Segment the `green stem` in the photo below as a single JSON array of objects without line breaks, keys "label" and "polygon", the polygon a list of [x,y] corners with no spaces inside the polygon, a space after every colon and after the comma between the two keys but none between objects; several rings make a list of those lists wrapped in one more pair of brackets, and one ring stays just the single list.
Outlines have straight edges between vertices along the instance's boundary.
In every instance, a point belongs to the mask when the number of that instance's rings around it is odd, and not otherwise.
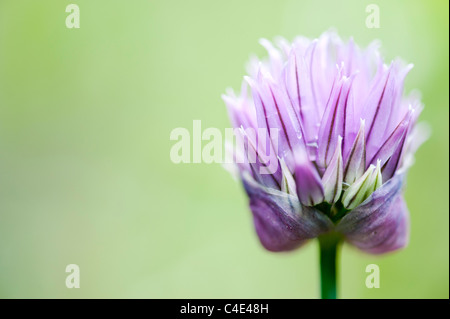
[{"label": "green stem", "polygon": [[340,236],[336,234],[330,233],[331,234],[326,234],[319,237],[320,257],[321,288],[321,299],[337,299],[336,270],[336,265],[337,251],[339,244],[341,240]]}]

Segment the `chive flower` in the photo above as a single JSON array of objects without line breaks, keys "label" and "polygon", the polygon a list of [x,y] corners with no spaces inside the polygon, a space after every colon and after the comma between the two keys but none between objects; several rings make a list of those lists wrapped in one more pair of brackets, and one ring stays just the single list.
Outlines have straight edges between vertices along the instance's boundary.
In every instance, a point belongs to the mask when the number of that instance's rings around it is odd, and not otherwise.
[{"label": "chive flower", "polygon": [[[386,65],[380,56],[378,43],[374,42],[364,49],[357,46],[352,39],[344,43],[335,32],[329,31],[314,40],[298,37],[291,43],[281,38],[273,43],[263,38],[260,42],[268,52],[267,60],[251,59],[239,95],[230,90],[223,96],[233,126],[241,142],[232,152],[238,174],[248,195],[256,232],[263,246],[270,251],[288,251],[299,247],[314,238],[319,238],[322,262],[336,255],[336,247],[344,241],[368,253],[380,254],[396,250],[407,245],[409,236],[409,214],[402,194],[407,171],[413,162],[413,155],[421,143],[426,139],[424,131],[416,122],[423,107],[416,92],[403,96],[404,78],[413,66],[397,59]],[[335,278],[335,260],[322,267],[322,282],[327,274]],[[336,297],[335,284],[322,283],[322,290],[328,290],[324,297]]]}]

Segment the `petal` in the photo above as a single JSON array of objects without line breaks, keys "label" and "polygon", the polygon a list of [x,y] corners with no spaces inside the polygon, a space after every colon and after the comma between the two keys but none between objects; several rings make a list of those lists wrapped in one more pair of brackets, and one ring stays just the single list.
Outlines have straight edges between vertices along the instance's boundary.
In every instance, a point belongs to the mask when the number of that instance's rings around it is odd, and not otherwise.
[{"label": "petal", "polygon": [[236,96],[236,95],[232,89],[227,89],[227,94],[223,94],[222,97],[227,107],[230,119],[233,127],[238,128],[242,126],[245,129],[249,127],[256,127],[256,115],[254,105],[252,100],[247,96],[248,84],[245,80],[242,83],[240,96]]},{"label": "petal", "polygon": [[282,53],[284,58],[285,58],[288,56],[292,49],[292,45],[291,42],[284,38],[280,36],[277,36],[275,39],[276,46],[279,47]]},{"label": "petal", "polygon": [[296,196],[296,186],[295,181],[293,177],[284,160],[283,158],[279,159],[279,164],[280,162],[282,172],[281,191]]},{"label": "petal", "polygon": [[390,179],[395,173],[400,164],[400,160],[403,152],[405,142],[407,134],[404,134],[400,142],[399,142],[397,147],[390,158],[388,160],[383,167],[382,172],[383,180],[386,181]]},{"label": "petal", "polygon": [[270,70],[272,75],[280,74],[284,62],[281,53],[278,49],[273,46],[272,42],[264,38],[263,38],[259,40],[259,42],[267,51],[269,55],[270,64]]},{"label": "petal", "polygon": [[369,158],[377,151],[379,147],[394,130],[399,122],[403,119],[408,110],[407,106],[401,104],[401,97],[403,90],[403,84],[405,76],[412,69],[412,64],[404,67],[402,61],[398,60],[391,63],[388,69],[384,66],[385,71],[381,80],[373,88],[364,109],[367,121],[366,141]]},{"label": "petal", "polygon": [[234,143],[232,139],[225,139],[225,159],[222,165],[237,181],[240,176],[240,171],[246,171],[252,174],[252,170],[250,165],[245,155],[245,146],[244,139],[240,130],[236,128],[234,132],[236,143]]},{"label": "petal", "polygon": [[343,172],[343,167],[341,150],[342,142],[342,137],[339,136],[338,141],[338,145],[333,156],[329,165],[324,174],[322,179],[322,183],[324,188],[324,200],[331,204],[335,202],[340,198],[342,190]]},{"label": "petal", "polygon": [[325,169],[329,164],[337,146],[338,136],[344,136],[344,127],[345,113],[344,109],[347,103],[352,79],[344,76],[337,84],[331,94],[320,126],[318,138],[318,145],[317,158],[319,167]]},{"label": "petal", "polygon": [[284,69],[284,83],[287,95],[296,115],[297,120],[300,124],[301,133],[306,143],[314,141],[316,137],[317,125],[320,122],[318,113],[313,100],[311,90],[311,81],[308,75],[308,71],[306,63],[303,57],[297,55],[295,51],[292,51],[288,58],[286,66]]},{"label": "petal", "polygon": [[371,165],[366,171],[363,176],[356,180],[344,193],[342,197],[342,202],[345,208],[350,209],[350,210],[355,208],[373,193],[376,189],[380,187],[382,183],[381,176],[381,172],[380,161],[378,161],[377,166]]},{"label": "petal", "polygon": [[255,229],[263,246],[270,251],[284,251],[291,250],[298,247],[310,239],[330,230],[334,225],[327,216],[313,208],[307,207],[302,207],[297,197],[278,191],[265,188],[258,184],[247,174],[243,178],[243,183],[250,200],[250,207],[253,214]]},{"label": "petal", "polygon": [[328,99],[331,93],[335,77],[339,72],[336,67],[337,62],[334,56],[333,48],[341,42],[338,36],[334,31],[323,33],[320,38],[313,41],[305,52],[305,59],[309,65],[309,77],[311,80],[310,86],[315,108],[319,114],[319,119],[323,116]]},{"label": "petal", "polygon": [[[396,86],[394,99],[393,103],[394,107],[390,115],[388,122],[388,128],[386,129],[384,138],[386,138],[395,128],[397,124],[404,116],[408,111],[408,107],[409,103],[407,101],[418,93],[411,92],[410,96],[402,100],[403,91],[404,83],[406,76],[413,68],[413,64],[404,65],[402,60],[395,61],[396,67]],[[406,102],[406,105],[402,105],[402,104]]]},{"label": "petal", "polygon": [[[412,114],[409,122],[409,126],[406,132],[403,136],[396,149],[392,155],[383,167],[382,174],[383,172],[383,180],[387,181],[389,179],[395,174],[395,172],[404,166],[407,168],[412,160],[413,154],[417,148],[409,148],[411,142],[416,143],[416,147],[420,146],[424,141],[428,138],[427,133],[422,131],[422,136],[417,136],[415,128],[417,118],[421,111],[421,105],[419,105],[414,108],[413,109],[411,104],[410,108],[410,112],[412,109]],[[406,161],[406,165],[402,164]]]},{"label": "petal", "polygon": [[414,110],[410,108],[410,111],[405,115],[404,119],[400,122],[396,128],[383,144],[373,156],[368,163],[368,165],[376,163],[378,159],[381,161],[381,165],[384,166],[384,165],[394,153],[399,146],[402,142],[408,130],[410,121]]},{"label": "petal", "polygon": [[[251,169],[253,177],[260,183],[268,187],[280,189],[281,171],[278,159],[274,153],[270,143],[264,143],[264,139],[268,140],[269,139],[264,132],[257,132],[261,134],[257,135],[256,131],[250,128],[245,130],[242,127],[239,131],[242,135],[244,146],[244,154]],[[269,144],[269,148],[267,150],[267,144]]]},{"label": "petal", "polygon": [[365,161],[366,154],[365,149],[365,140],[364,136],[365,124],[365,120],[361,119],[359,132],[358,133],[348,156],[348,160],[345,162],[347,163],[344,172],[344,181],[349,184],[351,184],[357,179],[363,175],[366,166]]},{"label": "petal", "polygon": [[391,113],[394,108],[393,102],[394,102],[396,84],[396,80],[394,68],[394,64],[391,64],[387,70],[385,65],[383,68],[384,72],[381,80],[376,83],[369,94],[367,101],[364,107],[365,118],[367,122],[366,140],[369,153],[372,154],[383,141],[388,125]]},{"label": "petal", "polygon": [[430,126],[426,123],[418,123],[412,130],[407,139],[405,147],[405,150],[401,159],[401,166],[400,170],[407,170],[414,162],[414,154],[423,143],[428,140],[431,134],[431,130]]},{"label": "petal", "polygon": [[316,169],[312,163],[308,158],[305,151],[298,148],[295,152],[295,166],[294,171],[295,175],[296,187],[298,197],[303,205],[312,206],[316,205],[323,202],[324,196],[324,191],[322,183],[319,174]]},{"label": "petal", "polygon": [[[279,145],[272,143],[275,150],[280,157],[284,157],[290,153],[289,150],[291,150],[299,144],[301,135],[300,125],[291,104],[288,99],[284,91],[279,88],[270,78],[263,76],[260,72],[256,81],[246,78],[252,89],[253,99],[255,103],[258,127],[267,129],[274,128],[278,128],[280,133],[277,139]],[[270,136],[273,142],[274,137]]]},{"label": "petal", "polygon": [[402,174],[398,174],[371,195],[368,199],[355,209],[344,216],[338,225],[337,230],[346,236],[346,240],[360,249],[373,254],[380,254],[395,250],[404,247],[408,243],[409,231],[409,214],[401,193],[404,177]]}]

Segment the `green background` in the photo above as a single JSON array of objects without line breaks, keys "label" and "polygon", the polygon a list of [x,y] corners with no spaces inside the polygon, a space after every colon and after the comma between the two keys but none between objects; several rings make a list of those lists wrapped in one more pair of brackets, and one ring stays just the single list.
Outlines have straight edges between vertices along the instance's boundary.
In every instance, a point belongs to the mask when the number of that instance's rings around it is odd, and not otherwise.
[{"label": "green background", "polygon": [[[147,1],[79,0],[31,1],[1,0],[0,5],[0,298],[93,297],[146,298],[318,298],[318,246],[316,241],[292,253],[268,253],[258,242],[242,188],[219,164],[173,164],[170,160],[170,132],[177,127],[192,128],[193,119],[202,119],[202,127],[229,128],[226,110],[220,96],[228,86],[238,89],[250,54],[266,55],[258,43],[260,37],[272,39],[279,34],[291,40],[296,34],[314,37],[333,26],[344,39],[352,36],[363,47],[376,38],[381,40],[383,53],[388,60],[398,56],[416,65],[406,80],[406,89],[418,88],[422,92],[425,109],[420,118],[432,127],[432,137],[418,152],[409,176],[406,196],[412,222],[410,246],[401,252],[382,256],[366,255],[346,245],[341,255],[340,294],[344,298],[449,298],[449,186],[448,1],[236,1]],[[372,290],[365,287],[365,266],[372,263],[379,264],[381,273],[381,288]],[[67,29],[65,7],[70,3],[78,3],[81,13],[81,29]],[[81,268],[81,289],[67,289],[65,267],[73,262]],[[367,29],[365,6],[374,2],[380,6],[380,29]]]}]

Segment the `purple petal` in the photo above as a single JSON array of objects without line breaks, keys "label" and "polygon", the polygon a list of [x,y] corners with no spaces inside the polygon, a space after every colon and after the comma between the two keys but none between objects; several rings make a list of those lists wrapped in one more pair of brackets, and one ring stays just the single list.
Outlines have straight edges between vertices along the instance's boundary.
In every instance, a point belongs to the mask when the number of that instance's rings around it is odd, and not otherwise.
[{"label": "purple petal", "polygon": [[308,158],[304,150],[295,150],[295,166],[294,171],[295,175],[296,187],[298,197],[303,205],[312,206],[316,205],[322,202],[324,198],[324,191],[322,183],[319,174],[314,166]]},{"label": "purple petal", "polygon": [[223,94],[222,97],[227,107],[230,119],[233,127],[238,128],[242,126],[245,129],[252,127],[256,128],[256,115],[253,102],[247,97],[248,84],[245,80],[242,83],[240,96],[236,96],[232,89],[228,89],[227,94]]},{"label": "purple petal", "polygon": [[330,230],[333,226],[332,222],[327,216],[313,208],[307,207],[302,207],[300,203],[296,197],[282,192],[264,189],[249,178],[243,178],[243,183],[250,200],[250,207],[253,214],[255,228],[261,242],[264,247],[270,251],[284,251],[291,250],[298,247],[310,239]]},{"label": "purple petal", "polygon": [[246,157],[252,172],[252,176],[260,183],[271,188],[280,189],[281,181],[282,177],[281,168],[279,164],[278,159],[269,142],[269,138],[264,130],[258,134],[255,130],[250,128],[245,130],[241,127],[240,132],[242,136],[244,144],[244,155]]},{"label": "purple petal", "polygon": [[291,52],[284,71],[284,76],[287,95],[293,107],[299,123],[300,123],[301,133],[306,143],[314,141],[317,129],[317,125],[320,121],[318,111],[315,107],[311,92],[311,81],[308,75],[308,71],[306,63],[303,57],[298,57],[295,52]]},{"label": "purple petal", "polygon": [[318,40],[314,40],[305,52],[305,58],[309,65],[309,76],[311,80],[310,86],[315,108],[318,110],[320,119],[323,114],[333,87],[333,80],[338,72],[336,68],[337,62],[333,56],[332,47],[338,45],[341,41],[335,32],[325,32]]},{"label": "purple petal", "polygon": [[324,200],[331,204],[337,201],[340,197],[342,191],[343,173],[343,169],[342,156],[341,151],[342,137],[339,136],[338,141],[338,145],[332,158],[331,161],[322,178],[322,182],[324,189]]},{"label": "purple petal", "polygon": [[[395,71],[393,71],[394,66],[392,63],[389,68],[383,72],[382,79],[375,84],[370,93],[367,99],[367,102],[364,107],[365,112],[364,116],[367,124],[366,137],[367,148],[370,155],[374,155],[374,152],[383,141],[388,125],[391,113],[394,108],[393,103],[395,95]],[[387,68],[384,65],[383,68]]]},{"label": "purple petal", "polygon": [[367,165],[374,164],[380,159],[382,167],[394,153],[401,143],[408,130],[411,117],[413,113],[413,110],[410,110],[392,133],[384,143],[378,150],[376,154],[370,160]]},{"label": "purple petal", "polygon": [[344,123],[345,107],[347,103],[351,85],[351,79],[344,76],[336,85],[331,94],[323,117],[319,131],[317,158],[319,167],[323,169],[327,167],[331,160],[337,146],[338,136],[344,136]]},{"label": "purple petal", "polygon": [[412,69],[412,64],[403,68],[402,62],[398,60],[391,63],[388,69],[384,66],[384,71],[381,80],[376,83],[368,97],[364,110],[364,115],[367,120],[366,140],[368,156],[372,157],[379,147],[394,130],[400,121],[404,118],[408,111],[408,107],[401,107],[401,98],[403,90],[403,84],[405,76]]},{"label": "purple petal", "polygon": [[269,62],[270,67],[270,71],[272,75],[280,74],[281,72],[282,67],[284,63],[283,58],[280,51],[273,46],[272,42],[266,39],[262,38],[259,42],[267,51],[269,55],[270,63]]},{"label": "purple petal", "polygon": [[257,81],[248,80],[252,89],[253,99],[255,103],[258,127],[267,129],[274,128],[279,128],[278,145],[274,147],[278,155],[284,157],[288,150],[291,150],[299,144],[301,135],[300,126],[292,106],[283,90],[279,89],[271,79],[264,77],[260,71]]},{"label": "purple petal", "polygon": [[399,142],[397,147],[390,158],[387,161],[383,167],[382,172],[382,177],[383,181],[387,181],[388,180],[394,175],[400,164],[400,160],[403,152],[405,142],[407,134],[404,134],[402,137],[400,142]]},{"label": "purple petal", "polygon": [[401,169],[406,170],[414,163],[414,154],[423,143],[430,137],[431,133],[431,129],[428,124],[424,123],[419,123],[413,127],[410,134],[407,138],[406,142],[405,149],[400,160],[401,164]]},{"label": "purple petal", "polygon": [[349,184],[351,184],[357,179],[363,175],[365,170],[365,159],[366,155],[365,148],[365,140],[364,136],[365,126],[365,121],[361,120],[359,132],[358,132],[348,156],[348,161],[345,157],[343,161],[347,163],[344,172],[344,181]]},{"label": "purple petal", "polygon": [[409,217],[407,209],[401,193],[404,177],[403,175],[398,174],[391,179],[375,192],[359,206],[344,216],[338,225],[336,230],[345,235],[346,240],[360,249],[373,254],[380,254],[395,250],[403,247],[407,245],[409,234]]},{"label": "purple petal", "polygon": [[[353,81],[345,106],[344,113],[343,137],[342,148],[342,153],[344,164],[347,160],[355,139],[360,129],[361,123],[361,119],[358,114],[360,113],[358,109],[359,105],[356,101],[356,91],[358,86],[356,81]],[[357,78],[356,74],[353,78]]]},{"label": "purple petal", "polygon": [[408,111],[408,107],[402,107],[402,100],[404,81],[406,76],[413,67],[413,64],[409,64],[404,66],[402,61],[398,60],[395,62],[396,70],[396,83],[395,94],[393,104],[394,106],[391,112],[388,122],[388,126],[385,132],[384,138],[386,138],[395,128],[397,124],[405,115]]}]

